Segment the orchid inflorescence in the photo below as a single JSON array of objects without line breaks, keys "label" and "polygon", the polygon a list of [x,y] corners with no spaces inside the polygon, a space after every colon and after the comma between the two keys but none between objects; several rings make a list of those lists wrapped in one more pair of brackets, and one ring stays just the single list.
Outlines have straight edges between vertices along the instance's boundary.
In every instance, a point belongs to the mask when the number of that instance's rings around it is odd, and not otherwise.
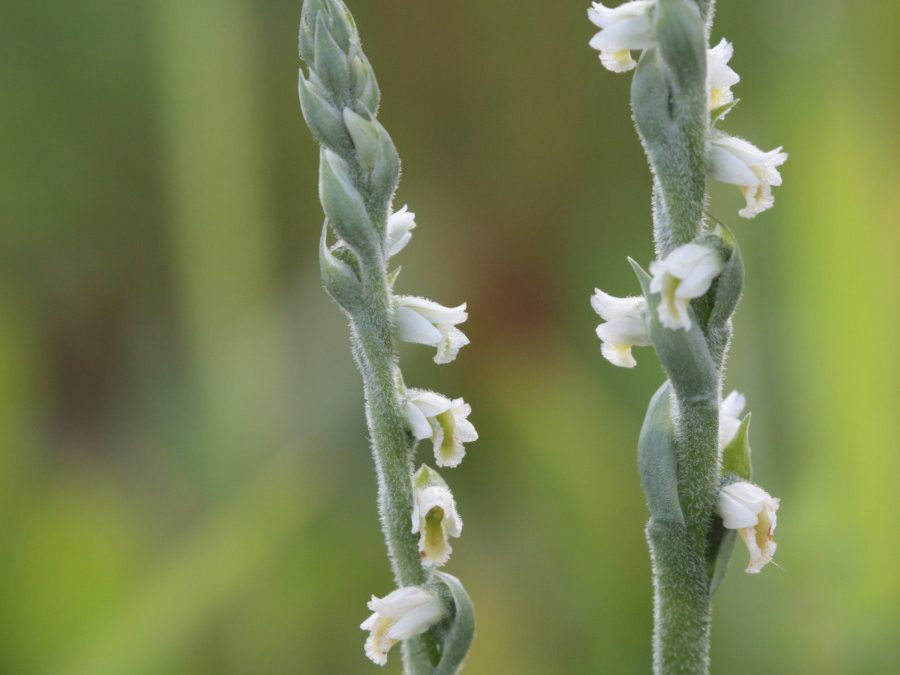
[{"label": "orchid inflorescence", "polygon": [[413,470],[417,442],[431,440],[435,464],[441,467],[458,467],[465,454],[464,444],[479,438],[468,417],[472,409],[464,400],[406,386],[398,361],[398,341],[427,345],[436,348],[435,363],[451,363],[468,340],[458,326],[467,320],[466,304],[450,308],[425,298],[394,294],[399,269],[390,270],[391,260],[411,242],[417,217],[405,206],[394,211],[393,202],[400,174],[400,160],[392,139],[376,117],[381,95],[373,70],[361,48],[354,21],[341,0],[305,0],[300,27],[300,54],[309,71],[300,73],[299,90],[302,112],[316,140],[321,144],[319,191],[326,219],[320,243],[320,263],[324,287],[349,319],[353,354],[363,379],[367,419],[377,477],[382,527],[398,588],[382,598],[373,597],[368,606],[373,613],[360,627],[369,631],[364,652],[375,664],[384,665],[392,645],[403,641],[406,673],[456,673],[469,649],[474,629],[471,602],[458,580],[437,570],[451,558],[450,538],[461,535],[462,524],[451,489],[435,470],[424,464]]},{"label": "orchid inflorescence", "polygon": [[631,348],[653,346],[668,377],[651,401],[638,444],[639,468],[651,515],[646,532],[653,562],[655,597],[654,663],[655,673],[707,673],[711,598],[722,577],[738,533],[751,556],[746,572],[757,573],[772,560],[776,547],[772,537],[780,501],[750,482],[749,415],[742,417],[745,397],[736,391],[722,399],[725,364],[732,333],[732,317],[743,288],[743,265],[734,235],[723,225],[709,223],[706,210],[708,177],[739,187],[746,203],[738,215],[750,219],[775,205],[771,187],[782,185],[779,168],[788,158],[780,147],[766,153],[747,141],[727,134],[717,126],[737,104],[731,88],[741,80],[730,64],[735,49],[726,39],[709,48],[709,34],[714,0],[635,0],[611,9],[595,1],[587,16],[601,30],[589,41],[606,69],[619,73],[635,70],[630,96],[635,123],[653,174],[653,224],[657,258],[646,272],[632,260],[642,291],[641,296],[620,298],[597,289],[590,302],[602,321],[597,330],[603,356],[615,366],[631,368],[637,364]]}]

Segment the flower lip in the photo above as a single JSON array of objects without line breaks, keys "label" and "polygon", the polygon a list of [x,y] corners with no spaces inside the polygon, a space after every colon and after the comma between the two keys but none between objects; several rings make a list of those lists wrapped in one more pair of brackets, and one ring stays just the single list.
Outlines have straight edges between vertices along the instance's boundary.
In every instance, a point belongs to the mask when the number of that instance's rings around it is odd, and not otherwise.
[{"label": "flower lip", "polygon": [[416,491],[412,515],[412,534],[420,534],[419,545],[420,556],[425,566],[442,566],[448,561],[452,551],[448,538],[461,536],[463,524],[457,510],[455,501],[449,489],[441,485],[430,485]]}]

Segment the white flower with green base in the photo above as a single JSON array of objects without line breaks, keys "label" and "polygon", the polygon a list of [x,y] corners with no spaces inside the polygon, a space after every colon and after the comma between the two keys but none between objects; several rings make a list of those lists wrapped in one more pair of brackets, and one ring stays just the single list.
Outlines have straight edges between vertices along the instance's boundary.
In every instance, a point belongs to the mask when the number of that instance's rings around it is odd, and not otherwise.
[{"label": "white flower with green base", "polygon": [[419,534],[419,552],[424,565],[439,567],[445,565],[453,551],[448,539],[459,537],[462,532],[463,523],[457,511],[456,503],[448,486],[438,474],[424,464],[413,477],[415,496],[414,508],[412,516],[412,534]]},{"label": "white flower with green base", "polygon": [[408,425],[416,440],[432,439],[435,462],[442,467],[457,467],[465,456],[465,443],[473,442],[478,439],[478,434],[468,417],[471,413],[471,408],[462,398],[450,399],[438,393],[410,388],[407,393],[405,404],[405,414]]}]

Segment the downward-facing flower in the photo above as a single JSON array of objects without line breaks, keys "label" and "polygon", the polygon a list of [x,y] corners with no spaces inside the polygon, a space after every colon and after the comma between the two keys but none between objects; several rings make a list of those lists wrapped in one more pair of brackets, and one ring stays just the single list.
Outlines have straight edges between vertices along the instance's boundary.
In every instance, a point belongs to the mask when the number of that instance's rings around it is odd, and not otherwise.
[{"label": "downward-facing flower", "polygon": [[383,598],[372,597],[367,606],[373,613],[360,625],[361,629],[371,631],[365,643],[365,653],[375,664],[386,665],[388,652],[397,642],[408,639],[424,632],[443,618],[445,611],[443,603],[436,595],[421,587],[401,587]]},{"label": "downward-facing flower", "polygon": [[413,212],[408,211],[408,207],[405,204],[402,208],[392,214],[388,219],[385,245],[386,255],[390,258],[399,253],[408,243],[412,239],[412,234],[411,230],[416,227],[415,216]]},{"label": "downward-facing flower", "polygon": [[693,243],[689,243],[674,249],[663,261],[654,261],[650,267],[651,278],[650,289],[652,293],[660,294],[661,300],[658,309],[658,316],[663,326],[675,330],[680,329],[689,330],[692,326],[689,305],[691,300],[705,295],[714,279],[719,275],[723,266],[722,258],[718,252],[708,247]]},{"label": "downward-facing flower", "polygon": [[588,12],[589,20],[601,29],[590,41],[590,46],[600,51],[600,59],[603,66],[612,72],[625,72],[637,67],[631,55],[631,50],[643,50],[655,44],[655,36],[652,24],[652,14],[655,4],[654,0],[635,0],[611,9],[598,2],[594,2]]},{"label": "downward-facing flower", "polygon": [[774,199],[771,188],[782,184],[782,178],[778,169],[789,157],[780,147],[766,153],[744,139],[723,135],[714,136],[711,143],[710,154],[712,176],[722,182],[738,186],[746,201],[746,206],[739,211],[739,216],[750,218],[774,206]]},{"label": "downward-facing flower", "polygon": [[468,316],[465,303],[455,308],[449,308],[427,299],[410,296],[396,296],[396,317],[399,338],[403,341],[437,347],[437,352],[433,360],[438,364],[445,364],[453,361],[461,348],[469,343],[468,338],[455,325],[465,322]]},{"label": "downward-facing flower", "polygon": [[744,395],[734,389],[720,404],[719,423],[719,448],[723,449],[729,446],[736,436],[741,424],[741,420],[740,416],[746,404],[746,399]]},{"label": "downward-facing flower", "polygon": [[708,105],[710,112],[734,101],[734,96],[730,88],[740,82],[740,77],[728,64],[733,54],[733,45],[723,38],[719,44],[707,51],[707,75]]},{"label": "downward-facing flower", "polygon": [[737,530],[748,550],[750,558],[746,573],[758,573],[767,563],[771,562],[777,547],[772,535],[776,526],[776,514],[781,500],[772,497],[762,488],[747,482],[737,482],[726,486],[721,490],[718,501],[717,510],[726,528]]},{"label": "downward-facing flower", "polygon": [[454,498],[446,484],[435,471],[424,465],[412,476],[415,490],[412,517],[412,534],[419,534],[419,553],[423,564],[429,566],[443,566],[449,559],[452,549],[449,541],[449,537],[460,537],[463,524],[457,510]]},{"label": "downward-facing flower", "polygon": [[618,298],[607,294],[597,288],[590,300],[594,310],[605,322],[597,327],[596,332],[601,341],[601,353],[611,364],[622,367],[631,368],[637,364],[631,352],[632,346],[647,346],[651,344],[647,322],[648,312],[646,300],[642,297],[634,297]]},{"label": "downward-facing flower", "polygon": [[455,467],[460,463],[465,455],[464,443],[473,442],[479,438],[473,425],[467,419],[471,412],[471,407],[461,398],[451,399],[430,391],[412,389],[408,391],[405,407],[405,417],[416,440],[432,439],[435,459],[438,466]]}]

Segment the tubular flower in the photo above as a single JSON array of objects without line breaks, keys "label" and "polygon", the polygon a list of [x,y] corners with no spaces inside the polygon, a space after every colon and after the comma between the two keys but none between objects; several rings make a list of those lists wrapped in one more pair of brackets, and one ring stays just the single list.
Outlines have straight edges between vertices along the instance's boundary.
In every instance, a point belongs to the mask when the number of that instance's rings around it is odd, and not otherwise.
[{"label": "tubular flower", "polygon": [[419,551],[423,564],[429,566],[442,566],[449,560],[452,548],[449,542],[449,537],[460,537],[463,523],[457,511],[453,495],[447,487],[440,485],[431,485],[416,491],[412,515],[412,534],[420,534]]},{"label": "tubular flower", "polygon": [[415,216],[413,212],[408,211],[408,207],[405,204],[402,208],[392,214],[388,220],[385,245],[386,254],[389,259],[399,253],[408,243],[412,239],[412,234],[411,230],[416,227]]},{"label": "tubular flower", "polygon": [[433,360],[438,364],[445,364],[453,361],[461,348],[469,343],[468,338],[455,325],[465,322],[468,316],[465,303],[455,308],[449,308],[427,299],[410,296],[396,296],[396,317],[399,338],[403,341],[437,347],[437,352]]},{"label": "tubular flower", "polygon": [[689,330],[692,324],[689,309],[689,302],[706,294],[712,282],[722,270],[723,262],[718,252],[705,246],[689,243],[674,249],[663,261],[654,261],[650,267],[651,278],[650,291],[661,295],[661,301],[658,308],[659,319],[663,326],[673,330],[681,329]]},{"label": "tubular flower", "polygon": [[738,391],[734,390],[720,403],[719,424],[719,448],[724,449],[730,445],[734,439],[741,425],[741,420],[740,416],[746,404],[746,397]]},{"label": "tubular flower", "polygon": [[710,152],[712,177],[722,182],[738,186],[746,201],[746,206],[739,211],[739,215],[746,218],[752,218],[775,205],[771,187],[782,185],[782,178],[778,169],[789,157],[780,147],[766,153],[744,139],[723,135],[712,137]]},{"label": "tubular flower", "polygon": [[726,528],[737,530],[748,550],[750,558],[746,573],[758,573],[767,563],[771,562],[777,547],[772,537],[776,524],[776,513],[779,508],[780,500],[772,497],[762,488],[747,482],[738,482],[726,486],[721,490],[718,501],[717,510]]},{"label": "tubular flower", "polygon": [[467,418],[471,413],[471,408],[462,398],[450,399],[434,392],[413,389],[408,392],[405,408],[405,417],[416,440],[432,439],[435,459],[438,466],[454,467],[459,465],[465,455],[464,443],[473,442],[478,439],[477,431]]},{"label": "tubular flower", "polygon": [[626,72],[635,68],[636,64],[631,55],[631,50],[642,50],[655,45],[655,36],[652,23],[652,14],[655,4],[654,0],[635,0],[613,8],[607,8],[602,3],[594,2],[588,12],[588,19],[601,29],[590,41],[590,46],[600,51],[600,59],[603,66],[613,72]]},{"label": "tubular flower", "polygon": [[731,68],[727,65],[733,54],[733,45],[723,38],[719,44],[707,51],[707,75],[708,105],[710,112],[735,101],[734,96],[730,88],[740,82],[740,76]]},{"label": "tubular flower", "polygon": [[443,604],[437,596],[421,587],[401,587],[383,598],[372,597],[367,606],[373,613],[361,624],[360,629],[371,631],[365,643],[365,653],[375,664],[386,665],[388,652],[397,642],[408,639],[424,632],[443,618],[445,611]]},{"label": "tubular flower", "polygon": [[631,369],[637,364],[631,352],[632,346],[647,346],[651,344],[647,322],[648,312],[646,300],[642,297],[618,298],[607,294],[600,289],[596,289],[591,299],[592,308],[605,321],[597,327],[596,332],[602,343],[601,352],[606,359],[614,365]]}]

